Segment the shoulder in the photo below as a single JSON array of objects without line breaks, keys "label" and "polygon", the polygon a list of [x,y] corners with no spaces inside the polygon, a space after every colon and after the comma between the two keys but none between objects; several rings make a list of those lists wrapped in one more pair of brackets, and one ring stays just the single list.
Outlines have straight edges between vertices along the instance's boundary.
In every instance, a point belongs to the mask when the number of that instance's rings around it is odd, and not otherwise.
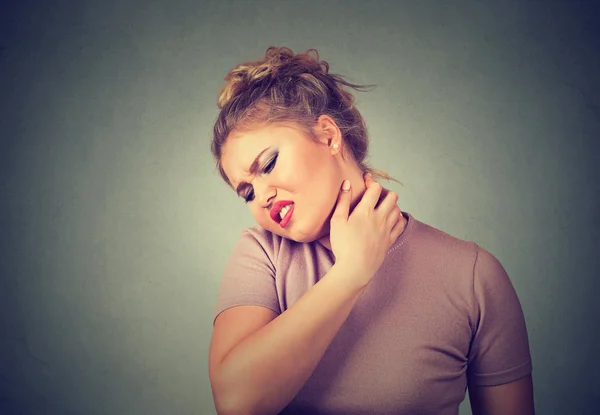
[{"label": "shoulder", "polygon": [[422,250],[424,254],[431,260],[437,260],[441,261],[448,267],[461,265],[461,268],[469,266],[472,271],[476,262],[481,249],[479,245],[473,241],[459,238],[431,225],[412,218],[414,219],[414,227],[411,244],[417,249]]},{"label": "shoulder", "polygon": [[477,291],[477,287],[487,287],[490,291],[502,285],[506,286],[511,284],[507,272],[499,259],[488,250],[476,242],[459,238],[425,223],[419,222],[415,225],[419,248],[423,250],[423,254],[428,262],[437,263],[445,270],[455,270],[462,280],[467,275],[471,291]]},{"label": "shoulder", "polygon": [[267,245],[271,244],[281,237],[272,233],[257,225],[248,227],[242,229],[240,235],[240,239],[244,239],[253,240],[262,245]]},{"label": "shoulder", "polygon": [[260,246],[268,252],[272,252],[276,248],[280,246],[283,238],[256,225],[255,226],[243,228],[239,235],[237,243],[240,244],[251,244]]},{"label": "shoulder", "polygon": [[241,253],[247,254],[251,253],[255,256],[266,256],[273,264],[277,263],[280,257],[297,256],[298,251],[302,251],[301,247],[306,244],[299,243],[282,237],[267,230],[257,225],[242,229],[235,247],[233,255],[237,255]]}]

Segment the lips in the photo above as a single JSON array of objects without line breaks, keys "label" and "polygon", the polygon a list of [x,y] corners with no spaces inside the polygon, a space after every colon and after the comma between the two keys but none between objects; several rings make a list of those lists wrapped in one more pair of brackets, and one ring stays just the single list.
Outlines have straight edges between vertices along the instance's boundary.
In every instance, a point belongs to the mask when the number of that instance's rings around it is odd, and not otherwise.
[{"label": "lips", "polygon": [[[282,200],[277,202],[273,205],[273,206],[270,211],[270,216],[274,221],[278,223],[282,222],[282,219],[281,219],[279,214],[282,208],[287,205],[292,204],[293,204],[293,201],[286,200]],[[293,209],[293,205],[290,209],[290,210],[286,216],[286,218],[289,217]]]},{"label": "lips", "polygon": [[285,228],[291,219],[295,206],[296,205],[292,204],[288,211],[285,215],[284,217],[279,224],[283,228]]}]

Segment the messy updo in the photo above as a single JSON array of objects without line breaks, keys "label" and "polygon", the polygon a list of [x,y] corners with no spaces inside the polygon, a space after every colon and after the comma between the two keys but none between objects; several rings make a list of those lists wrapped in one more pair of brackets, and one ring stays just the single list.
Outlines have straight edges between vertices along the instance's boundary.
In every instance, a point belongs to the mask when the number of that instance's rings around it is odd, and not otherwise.
[{"label": "messy updo", "polygon": [[344,143],[354,161],[359,165],[364,173],[369,172],[375,177],[399,182],[384,172],[370,167],[365,160],[368,154],[368,133],[362,116],[354,105],[354,97],[343,87],[349,87],[362,92],[373,85],[356,85],[343,80],[343,76],[329,73],[329,66],[327,62],[319,60],[318,52],[314,49],[310,49],[303,54],[295,54],[287,47],[269,47],[261,60],[237,65],[225,77],[226,82],[219,92],[218,105],[220,112],[214,127],[214,133],[211,150],[222,178],[232,186],[222,167],[221,160],[223,146],[228,136],[234,131],[246,131],[258,125],[283,122],[292,123],[316,140],[317,138],[313,129],[319,116],[324,114],[332,117],[342,134]]}]

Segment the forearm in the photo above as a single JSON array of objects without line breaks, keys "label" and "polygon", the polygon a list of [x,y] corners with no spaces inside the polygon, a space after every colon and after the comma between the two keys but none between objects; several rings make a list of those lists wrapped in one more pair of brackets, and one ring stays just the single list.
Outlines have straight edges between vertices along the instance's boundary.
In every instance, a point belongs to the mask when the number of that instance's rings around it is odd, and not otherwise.
[{"label": "forearm", "polygon": [[220,401],[227,402],[224,406],[246,414],[276,414],[292,400],[309,378],[365,288],[344,283],[348,272],[341,267],[334,265],[326,275],[286,311],[262,328],[246,338],[229,352],[219,366],[215,394],[217,408]]}]

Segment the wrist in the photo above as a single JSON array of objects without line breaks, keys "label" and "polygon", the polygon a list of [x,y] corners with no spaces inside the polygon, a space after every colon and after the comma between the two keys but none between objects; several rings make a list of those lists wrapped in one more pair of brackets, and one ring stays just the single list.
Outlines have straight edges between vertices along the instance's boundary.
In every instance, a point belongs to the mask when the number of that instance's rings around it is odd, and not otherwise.
[{"label": "wrist", "polygon": [[342,286],[356,292],[362,292],[367,286],[371,279],[371,276],[366,272],[355,266],[341,262],[335,262],[330,273],[332,278],[339,282]]}]

